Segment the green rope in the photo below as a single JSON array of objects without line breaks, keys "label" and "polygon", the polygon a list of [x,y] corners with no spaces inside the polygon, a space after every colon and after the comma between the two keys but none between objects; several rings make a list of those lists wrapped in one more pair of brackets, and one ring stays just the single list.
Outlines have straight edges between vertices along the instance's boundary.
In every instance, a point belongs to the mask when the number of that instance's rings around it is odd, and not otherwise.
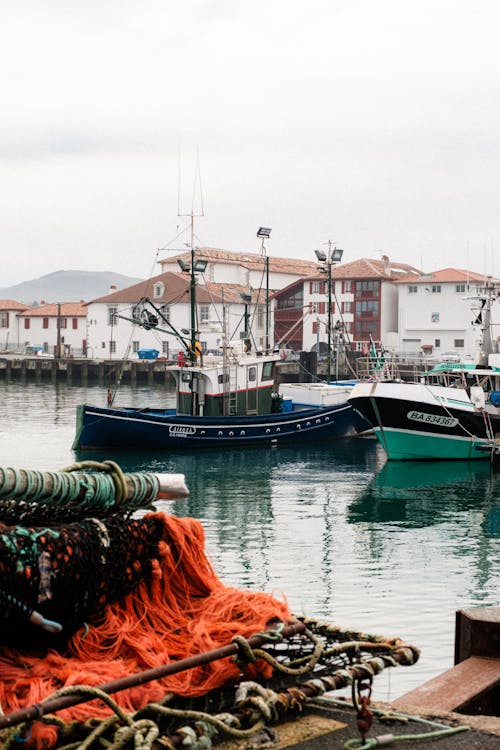
[{"label": "green rope", "polygon": [[[466,726],[450,727],[443,724],[412,715],[395,712],[386,713],[388,712],[373,707],[369,707],[371,712],[387,719],[403,721],[406,722],[411,721],[434,727],[434,731],[404,735],[396,735],[388,734],[366,739],[364,743],[360,738],[352,738],[346,741],[344,745],[344,750],[369,750],[372,748],[391,744],[399,742],[409,742],[432,739],[437,739],[466,731],[470,731],[470,727]],[[323,698],[319,696],[310,701],[313,705],[314,703],[323,704],[330,704],[355,709],[354,705],[342,700],[337,700],[333,698]]]}]

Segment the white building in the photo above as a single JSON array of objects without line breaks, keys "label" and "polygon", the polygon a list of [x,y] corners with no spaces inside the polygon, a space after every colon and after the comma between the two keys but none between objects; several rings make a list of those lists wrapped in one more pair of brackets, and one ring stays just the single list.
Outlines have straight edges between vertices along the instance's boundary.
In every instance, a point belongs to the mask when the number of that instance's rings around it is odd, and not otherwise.
[{"label": "white building", "polygon": [[[190,274],[167,272],[119,291],[114,291],[87,304],[87,348],[89,358],[137,359],[140,351],[150,349],[158,351],[160,357],[172,358],[184,348],[175,331],[189,343],[190,337],[191,304],[190,299]],[[265,344],[265,298],[241,285],[232,283],[216,284],[211,282],[205,283],[202,275],[196,274],[196,318],[197,338],[206,353],[214,352],[222,347],[224,331],[231,345],[240,346],[247,326],[252,328],[251,345],[253,349],[262,349]],[[148,330],[134,324],[134,320],[140,314],[142,298],[149,298],[158,312],[159,321],[157,326]]]},{"label": "white building", "polygon": [[[294,258],[287,258],[268,256],[252,253],[240,253],[205,247],[195,249],[196,259],[207,260],[207,267],[203,277],[207,282],[239,284],[249,290],[265,289],[268,275],[269,289],[274,290],[281,289],[299,278],[317,273],[317,263],[313,261],[306,261]],[[179,261],[190,264],[191,260],[191,251],[187,251],[159,261],[163,272],[170,271],[179,272]]]},{"label": "white building", "polygon": [[[476,349],[478,328],[473,326],[475,301],[471,299],[485,283],[485,276],[469,271],[452,268],[448,268],[430,273],[408,275],[398,281],[399,293],[399,351],[403,354],[420,354],[431,355],[438,359],[446,352],[455,352],[461,359],[468,358],[476,360]],[[492,307],[493,339],[497,341],[500,334],[500,306],[496,304]]]},{"label": "white building", "polygon": [[82,356],[86,351],[86,309],[83,302],[77,303],[43,304],[37,307],[28,308],[18,314],[19,332],[19,339],[25,353],[44,353],[53,355],[58,353],[59,346],[59,356]]},{"label": "white building", "polygon": [[0,300],[0,351],[19,351],[21,347],[20,341],[21,341],[19,328],[20,326],[19,313],[29,309],[29,306],[23,303],[12,300]]}]

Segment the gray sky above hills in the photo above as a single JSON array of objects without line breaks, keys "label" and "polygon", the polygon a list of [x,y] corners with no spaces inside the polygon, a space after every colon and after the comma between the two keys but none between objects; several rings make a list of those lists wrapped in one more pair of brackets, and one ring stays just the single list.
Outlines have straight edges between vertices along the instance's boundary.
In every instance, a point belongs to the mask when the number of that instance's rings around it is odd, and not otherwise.
[{"label": "gray sky above hills", "polygon": [[495,0],[197,0],[166,3],[162,0],[4,1],[0,10],[0,69],[2,73],[2,116],[0,120],[0,234],[2,287],[67,267],[96,271],[112,268],[131,276],[146,277],[161,270],[155,264],[158,248],[182,249],[189,240],[188,219],[177,215],[201,211],[196,155],[199,148],[204,217],[196,218],[196,244],[238,251],[258,251],[257,226],[272,226],[269,254],[313,259],[313,250],[331,239],[344,249],[344,260],[385,255],[430,270],[450,265],[499,275],[500,217],[500,56],[496,47],[500,25],[500,4]]}]

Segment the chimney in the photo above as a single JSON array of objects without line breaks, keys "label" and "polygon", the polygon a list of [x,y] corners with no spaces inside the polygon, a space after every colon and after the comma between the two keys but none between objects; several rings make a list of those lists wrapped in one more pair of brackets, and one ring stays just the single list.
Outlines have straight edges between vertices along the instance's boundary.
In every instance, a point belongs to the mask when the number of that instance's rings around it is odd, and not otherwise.
[{"label": "chimney", "polygon": [[381,258],[384,263],[384,272],[386,275],[390,275],[390,266],[389,257],[386,255],[382,255],[382,258]]}]

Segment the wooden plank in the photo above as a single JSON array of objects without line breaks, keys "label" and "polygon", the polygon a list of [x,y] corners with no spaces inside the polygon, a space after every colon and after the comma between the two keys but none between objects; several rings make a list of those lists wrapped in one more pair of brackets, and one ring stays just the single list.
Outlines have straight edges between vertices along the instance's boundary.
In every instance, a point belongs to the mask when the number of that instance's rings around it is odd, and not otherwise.
[{"label": "wooden plank", "polygon": [[482,696],[489,692],[500,688],[500,659],[472,656],[452,668],[399,698],[393,702],[393,707],[407,711],[419,709],[459,712],[469,704],[476,702]]},{"label": "wooden plank", "polygon": [[500,607],[483,607],[457,611],[456,616],[455,643],[455,665],[472,656],[478,656],[500,658]]}]

